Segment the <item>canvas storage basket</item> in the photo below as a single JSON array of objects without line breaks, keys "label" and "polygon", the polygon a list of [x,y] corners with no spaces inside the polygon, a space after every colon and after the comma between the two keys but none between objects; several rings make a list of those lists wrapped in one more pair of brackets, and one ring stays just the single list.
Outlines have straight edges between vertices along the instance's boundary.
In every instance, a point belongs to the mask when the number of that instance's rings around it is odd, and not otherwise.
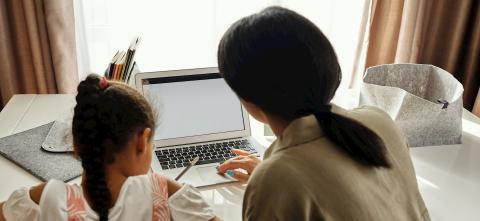
[{"label": "canvas storage basket", "polygon": [[413,147],[456,144],[461,143],[462,129],[462,112],[463,106],[462,102],[463,86],[451,74],[444,70],[433,65],[417,64],[388,64],[368,68],[364,77],[362,87],[360,93],[360,105],[369,105],[378,107],[387,112],[401,129],[408,139],[409,145]]}]

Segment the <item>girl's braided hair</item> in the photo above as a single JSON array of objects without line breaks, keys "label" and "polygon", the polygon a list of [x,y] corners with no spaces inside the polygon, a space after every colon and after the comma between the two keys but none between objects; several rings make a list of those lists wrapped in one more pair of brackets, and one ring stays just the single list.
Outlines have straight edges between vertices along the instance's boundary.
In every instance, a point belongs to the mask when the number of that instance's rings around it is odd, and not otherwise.
[{"label": "girl's braided hair", "polygon": [[108,220],[109,209],[112,205],[112,197],[107,185],[106,178],[105,166],[115,161],[115,154],[124,149],[130,138],[139,133],[142,133],[145,128],[151,128],[154,135],[155,121],[152,109],[144,97],[134,89],[125,84],[116,82],[109,82],[95,74],[91,74],[83,81],[79,84],[76,99],[77,104],[74,109],[74,115],[72,125],[73,140],[76,151],[81,160],[85,175],[86,192],[93,205],[92,206],[97,213],[100,221]]}]

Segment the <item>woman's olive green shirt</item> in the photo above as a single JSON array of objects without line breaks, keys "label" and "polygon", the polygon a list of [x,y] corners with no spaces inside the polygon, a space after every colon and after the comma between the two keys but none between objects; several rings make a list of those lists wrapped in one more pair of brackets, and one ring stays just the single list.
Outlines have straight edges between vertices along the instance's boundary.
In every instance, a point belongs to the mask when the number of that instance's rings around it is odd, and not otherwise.
[{"label": "woman's olive green shirt", "polygon": [[334,105],[331,111],[359,121],[382,137],[385,144],[387,157],[392,167],[388,169],[368,167],[358,163],[350,157],[328,138],[324,134],[315,117],[311,115],[295,120],[287,127],[283,133],[266,151],[263,162],[255,169],[247,186],[243,204],[243,220],[346,220],[350,221],[359,220],[363,221],[424,220],[430,220],[427,210],[418,189],[415,173],[410,156],[406,140],[399,129],[388,115],[380,109],[372,107],[363,107],[347,111]]}]

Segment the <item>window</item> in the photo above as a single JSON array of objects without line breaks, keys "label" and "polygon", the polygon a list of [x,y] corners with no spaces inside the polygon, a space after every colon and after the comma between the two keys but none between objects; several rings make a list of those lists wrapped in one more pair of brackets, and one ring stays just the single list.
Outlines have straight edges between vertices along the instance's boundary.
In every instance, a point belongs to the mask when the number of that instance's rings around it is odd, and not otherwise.
[{"label": "window", "polygon": [[[77,36],[80,80],[90,72],[103,73],[112,57],[117,50],[126,50],[132,38],[139,35],[142,39],[135,58],[141,71],[153,71],[216,66],[216,55],[217,45],[223,34],[230,25],[240,18],[259,11],[268,6],[277,5],[289,8],[307,17],[319,27],[330,40],[335,48],[342,68],[343,80],[340,89],[347,88],[353,64],[364,4],[364,1],[339,0],[244,0],[240,1],[212,0],[191,1],[181,0],[140,0],[136,1],[126,0],[76,0],[76,6],[75,13],[77,25]],[[257,128],[260,133],[264,133],[263,128]]]}]

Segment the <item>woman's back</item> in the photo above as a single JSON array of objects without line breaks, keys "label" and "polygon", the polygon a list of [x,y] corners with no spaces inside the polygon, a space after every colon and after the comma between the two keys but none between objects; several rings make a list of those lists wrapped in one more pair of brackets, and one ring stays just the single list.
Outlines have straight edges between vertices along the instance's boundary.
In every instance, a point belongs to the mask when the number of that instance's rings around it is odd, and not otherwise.
[{"label": "woman's back", "polygon": [[279,138],[268,150],[265,156],[264,162],[257,167],[250,180],[246,193],[244,203],[244,220],[265,220],[269,219],[282,220],[429,220],[429,216],[417,186],[414,169],[409,154],[408,148],[404,137],[387,114],[377,108],[365,107],[349,111],[334,106],[333,112],[349,117],[362,123],[379,135],[385,143],[387,157],[392,168],[374,168],[363,165],[352,159],[325,135],[313,115],[294,120]]}]

